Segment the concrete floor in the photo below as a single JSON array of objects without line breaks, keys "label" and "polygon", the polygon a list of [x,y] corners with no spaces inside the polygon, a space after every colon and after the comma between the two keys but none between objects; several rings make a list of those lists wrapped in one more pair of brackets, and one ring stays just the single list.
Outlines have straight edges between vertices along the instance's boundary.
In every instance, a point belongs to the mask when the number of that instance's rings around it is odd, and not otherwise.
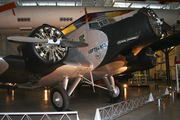
[{"label": "concrete floor", "polygon": [[[45,90],[44,88],[40,88],[42,89],[37,89],[29,91],[17,90],[12,91],[8,92],[4,89],[0,89],[0,113],[3,112],[55,112],[55,110],[51,104],[50,99],[50,91],[49,89]],[[97,108],[103,107],[111,104],[107,94],[107,91],[97,88],[96,89],[96,93],[93,93],[93,91],[91,87],[87,86],[83,86],[78,89],[77,88],[71,97],[69,111],[78,111],[78,113],[80,120],[93,120],[95,115],[96,109]],[[157,120],[161,119],[166,120],[172,119],[170,120],[179,120],[180,118],[180,97],[177,97],[175,93],[175,97],[174,102],[171,97],[164,98],[161,102],[161,107],[158,107],[157,102],[158,101],[156,101],[136,110],[117,119],[118,120],[145,120],[143,119],[150,120]],[[142,95],[147,94],[156,90],[154,85],[152,85],[148,87],[131,87],[125,88],[125,92],[124,99],[121,101],[137,97]],[[163,89],[167,86],[165,84],[161,84],[161,85],[159,85],[159,89]]]}]

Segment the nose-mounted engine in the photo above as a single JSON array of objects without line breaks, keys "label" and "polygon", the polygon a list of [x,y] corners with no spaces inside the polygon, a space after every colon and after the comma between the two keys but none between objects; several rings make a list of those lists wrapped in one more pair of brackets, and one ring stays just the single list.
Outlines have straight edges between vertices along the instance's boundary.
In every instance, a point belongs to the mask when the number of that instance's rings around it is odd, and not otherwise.
[{"label": "nose-mounted engine", "polygon": [[107,34],[109,41],[108,50],[104,59],[100,66],[107,64],[109,62],[119,54],[128,57],[126,58],[130,58],[126,61],[131,62],[133,62],[137,60],[136,56],[144,47],[149,45],[160,38],[162,33],[161,23],[162,25],[162,23],[156,14],[153,10],[149,9],[142,8],[135,14],[131,17],[126,18],[118,21],[114,23],[107,26],[102,27],[101,30],[105,33]]},{"label": "nose-mounted engine", "polygon": [[54,66],[58,65],[63,62],[63,61],[66,57],[68,53],[68,47],[65,47],[58,43],[62,39],[66,39],[63,33],[58,29],[52,26],[45,24],[35,29],[29,36],[29,37],[38,38],[44,40],[48,40],[48,42],[42,43],[23,43],[22,47],[22,51],[25,62],[26,69],[33,73],[39,73],[46,69],[50,68]]},{"label": "nose-mounted engine", "polygon": [[153,51],[150,47],[146,47],[148,48],[144,48],[137,56],[137,58],[138,60],[132,63],[128,63],[128,65],[127,63],[128,69],[125,73],[130,73],[135,71],[139,71],[146,70],[152,68],[156,66],[157,58]]}]

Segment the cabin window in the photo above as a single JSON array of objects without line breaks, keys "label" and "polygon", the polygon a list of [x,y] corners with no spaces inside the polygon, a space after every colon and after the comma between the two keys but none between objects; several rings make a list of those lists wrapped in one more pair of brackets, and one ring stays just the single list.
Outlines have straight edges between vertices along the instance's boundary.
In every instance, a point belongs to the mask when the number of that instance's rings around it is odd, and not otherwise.
[{"label": "cabin window", "polygon": [[89,23],[89,28],[92,29],[100,29],[101,28],[98,22],[91,22],[93,23]]},{"label": "cabin window", "polygon": [[83,42],[84,43],[85,42],[85,38],[84,34],[79,37],[79,42]]}]

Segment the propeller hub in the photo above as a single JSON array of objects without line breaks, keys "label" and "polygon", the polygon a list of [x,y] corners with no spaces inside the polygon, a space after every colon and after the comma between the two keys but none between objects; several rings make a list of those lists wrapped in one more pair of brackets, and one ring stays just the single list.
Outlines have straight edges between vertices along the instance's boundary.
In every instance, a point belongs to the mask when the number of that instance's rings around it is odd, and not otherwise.
[{"label": "propeller hub", "polygon": [[54,36],[53,41],[53,42],[57,42],[57,40]]},{"label": "propeller hub", "polygon": [[58,39],[54,37],[55,38],[47,38],[49,44],[53,44],[54,46],[54,44],[59,45],[60,43],[60,39]]}]

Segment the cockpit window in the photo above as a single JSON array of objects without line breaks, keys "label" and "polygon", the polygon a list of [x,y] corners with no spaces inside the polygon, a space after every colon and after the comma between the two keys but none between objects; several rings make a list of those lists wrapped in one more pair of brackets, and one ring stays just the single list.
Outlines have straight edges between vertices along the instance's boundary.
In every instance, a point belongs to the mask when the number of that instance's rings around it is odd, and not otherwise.
[{"label": "cockpit window", "polygon": [[89,23],[89,28],[92,29],[100,29],[101,28],[98,22],[91,22],[93,23]]},{"label": "cockpit window", "polygon": [[109,19],[111,18],[107,18],[103,17],[103,18],[96,19],[96,21],[92,22],[89,23],[89,29],[100,29],[100,28],[109,24],[111,24],[115,22],[115,20],[113,18]]},{"label": "cockpit window", "polygon": [[79,42],[85,42],[85,38],[84,34],[79,37]]}]

